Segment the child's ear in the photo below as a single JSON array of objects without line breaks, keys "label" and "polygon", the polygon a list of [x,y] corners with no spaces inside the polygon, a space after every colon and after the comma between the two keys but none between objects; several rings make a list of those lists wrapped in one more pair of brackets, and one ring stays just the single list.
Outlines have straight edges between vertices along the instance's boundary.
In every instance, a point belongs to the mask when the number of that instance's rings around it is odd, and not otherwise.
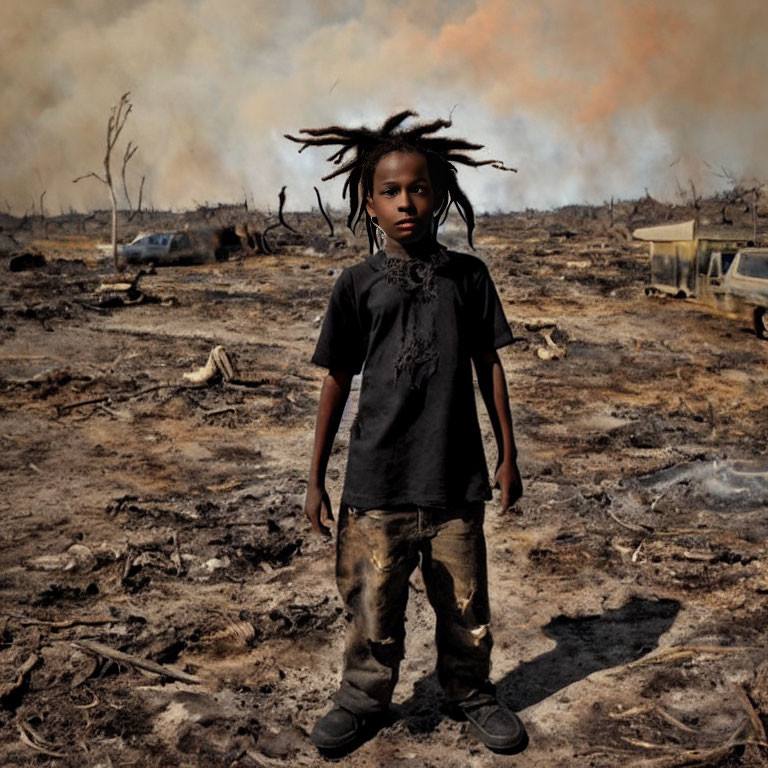
[{"label": "child's ear", "polygon": [[376,218],[376,213],[373,207],[372,203],[372,199],[370,195],[367,195],[365,203],[366,211],[371,218]]}]

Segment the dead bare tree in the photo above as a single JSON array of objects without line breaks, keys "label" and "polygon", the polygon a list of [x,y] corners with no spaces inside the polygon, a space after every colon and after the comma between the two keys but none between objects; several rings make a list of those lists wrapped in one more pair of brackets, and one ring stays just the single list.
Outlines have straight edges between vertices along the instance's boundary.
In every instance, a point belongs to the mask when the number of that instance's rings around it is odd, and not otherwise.
[{"label": "dead bare tree", "polygon": [[752,204],[752,223],[753,227],[752,238],[753,242],[757,242],[757,208],[758,200],[760,192],[759,186],[755,186],[752,190],[753,195]]},{"label": "dead bare tree", "polygon": [[136,208],[131,212],[128,218],[128,222],[132,220],[136,214],[141,213],[142,208],[142,204],[143,188],[145,181],[145,177],[146,176],[142,175],[139,187],[138,199]]},{"label": "dead bare tree", "polygon": [[40,214],[42,226],[45,238],[47,239],[48,235],[48,230],[47,223],[44,206],[44,198],[48,190],[43,190],[40,196]]},{"label": "dead bare tree", "polygon": [[132,105],[129,98],[131,92],[126,92],[121,97],[118,104],[112,107],[107,125],[106,138],[106,149],[103,163],[104,167],[104,176],[100,175],[92,171],[73,180],[74,184],[85,178],[93,177],[108,187],[112,211],[111,243],[115,269],[120,270],[120,265],[117,250],[117,203],[111,170],[111,155],[116,143],[132,109]]},{"label": "dead bare tree", "polygon": [[330,232],[330,236],[333,237],[334,235],[334,226],[332,221],[329,216],[326,212],[324,208],[318,188],[315,185],[314,189],[317,198],[319,209],[329,226]]},{"label": "dead bare tree", "polygon": [[694,216],[697,227],[699,225],[701,205],[701,196],[697,194],[696,188],[692,179],[689,179],[689,182],[691,190],[691,198],[695,213]]},{"label": "dead bare tree", "polygon": [[128,141],[123,158],[121,173],[124,195],[129,208],[129,219],[132,217],[133,209],[128,190],[126,179],[126,168],[128,163],[137,151],[138,147],[137,145],[133,145],[131,141]]},{"label": "dead bare tree", "polygon": [[756,179],[752,180],[752,186],[748,187],[738,179],[735,173],[721,165],[719,172],[707,163],[706,164],[714,175],[729,182],[731,187],[726,196],[726,202],[721,213],[723,223],[733,223],[726,218],[726,203],[734,204],[738,203],[743,204],[743,213],[751,213],[752,225],[752,240],[756,243],[757,235],[758,201],[762,192],[762,186]]},{"label": "dead bare tree", "polygon": [[685,202],[686,194],[681,185],[677,176],[675,174],[674,178],[678,197],[683,203]]}]

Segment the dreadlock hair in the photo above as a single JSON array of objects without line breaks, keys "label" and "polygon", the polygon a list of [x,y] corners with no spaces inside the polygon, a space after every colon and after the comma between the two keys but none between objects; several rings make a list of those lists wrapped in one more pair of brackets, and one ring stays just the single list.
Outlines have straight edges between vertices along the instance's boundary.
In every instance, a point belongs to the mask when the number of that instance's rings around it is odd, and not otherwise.
[{"label": "dreadlock hair", "polygon": [[[365,127],[349,128],[335,125],[316,129],[301,129],[302,138],[285,134],[286,139],[302,144],[299,153],[311,146],[336,146],[341,147],[326,159],[340,167],[321,178],[325,181],[347,173],[343,189],[343,198],[349,193],[350,208],[346,223],[353,232],[364,217],[371,253],[377,244],[375,227],[366,209],[365,200],[372,194],[374,170],[382,157],[393,152],[414,152],[422,154],[426,158],[430,175],[438,200],[434,216],[439,224],[443,224],[452,203],[466,224],[468,245],[474,250],[472,237],[475,221],[472,205],[458,184],[455,163],[475,167],[489,165],[500,170],[517,172],[496,160],[476,160],[465,152],[482,149],[484,145],[474,144],[464,139],[431,135],[452,125],[451,120],[438,119],[428,123],[418,124],[408,129],[397,129],[406,118],[418,116],[416,112],[406,110],[389,117],[376,131]],[[352,150],[355,155],[345,163],[344,159]]]}]

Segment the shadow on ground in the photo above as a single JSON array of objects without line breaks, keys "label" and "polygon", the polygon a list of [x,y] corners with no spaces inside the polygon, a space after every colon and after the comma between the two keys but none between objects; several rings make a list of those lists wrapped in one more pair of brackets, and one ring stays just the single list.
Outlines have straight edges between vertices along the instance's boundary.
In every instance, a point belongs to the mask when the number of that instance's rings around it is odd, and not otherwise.
[{"label": "shadow on ground", "polygon": [[[648,600],[635,597],[619,608],[596,615],[575,618],[563,615],[557,616],[542,628],[542,632],[557,643],[552,650],[520,665],[496,682],[499,698],[515,711],[523,710],[596,671],[619,666],[638,659],[655,649],[659,639],[671,626],[680,609],[680,603],[674,599]],[[442,693],[433,672],[416,682],[412,696],[397,708],[411,732],[428,732],[434,730],[444,717],[441,707]]]}]

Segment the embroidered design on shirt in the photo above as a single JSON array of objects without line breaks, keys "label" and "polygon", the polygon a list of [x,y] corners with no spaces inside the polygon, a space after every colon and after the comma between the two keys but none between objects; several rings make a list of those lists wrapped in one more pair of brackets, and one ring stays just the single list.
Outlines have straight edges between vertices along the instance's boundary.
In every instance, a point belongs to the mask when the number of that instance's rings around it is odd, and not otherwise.
[{"label": "embroidered design on shirt", "polygon": [[435,282],[435,271],[448,263],[449,259],[447,251],[442,245],[438,250],[426,258],[404,258],[392,257],[385,254],[384,264],[387,282],[412,295],[420,301],[434,301],[437,297]]},{"label": "embroidered design on shirt", "polygon": [[419,389],[436,371],[438,358],[434,345],[433,338],[428,338],[415,330],[411,334],[409,332],[413,325],[409,325],[399,354],[394,366],[396,383],[404,373],[409,380],[410,389]]},{"label": "embroidered design on shirt", "polygon": [[426,258],[401,258],[386,256],[384,262],[387,282],[411,296],[413,301],[404,333],[400,352],[394,364],[395,383],[402,377],[408,380],[409,388],[413,390],[419,390],[437,370],[438,356],[436,351],[434,318],[427,330],[422,320],[422,305],[437,300],[436,270],[449,262],[448,251],[441,245],[437,250]]}]

